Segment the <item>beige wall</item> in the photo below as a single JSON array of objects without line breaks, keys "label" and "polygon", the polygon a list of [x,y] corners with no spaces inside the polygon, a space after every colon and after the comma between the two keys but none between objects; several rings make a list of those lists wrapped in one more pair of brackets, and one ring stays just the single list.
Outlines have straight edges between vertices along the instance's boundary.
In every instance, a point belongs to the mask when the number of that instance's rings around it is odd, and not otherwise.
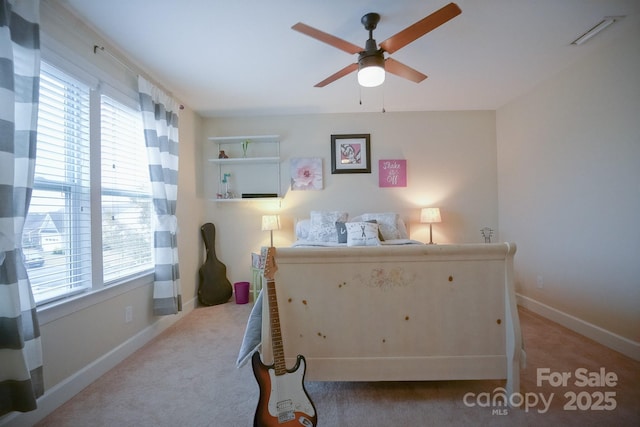
[{"label": "beige wall", "polygon": [[180,114],[180,137],[178,199],[177,206],[178,228],[178,245],[183,302],[188,302],[197,297],[198,277],[198,270],[203,261],[204,255],[204,246],[200,234],[199,226],[194,228],[194,224],[202,224],[204,220],[205,204],[202,181],[202,143],[202,118],[186,107]]},{"label": "beige wall", "polygon": [[[490,111],[462,112],[375,113],[205,119],[203,144],[205,196],[213,199],[218,189],[217,167],[206,160],[217,155],[217,145],[205,139],[211,136],[281,134],[281,189],[286,194],[279,207],[271,202],[218,203],[206,201],[206,220],[215,224],[217,229],[217,256],[228,266],[228,276],[231,282],[250,279],[250,253],[269,243],[269,233],[260,231],[260,218],[263,213],[276,210],[281,216],[283,229],[274,233],[275,246],[289,246],[293,241],[293,226],[295,219],[308,217],[311,210],[347,210],[352,216],[367,212],[399,212],[410,227],[411,238],[428,242],[428,228],[419,222],[420,207],[435,206],[441,207],[443,223],[434,225],[434,241],[442,243],[481,242],[480,229],[487,226],[497,229],[497,189],[495,133],[495,113]],[[370,133],[371,140],[372,174],[331,174],[330,149],[330,134]],[[288,191],[290,177],[289,159],[293,157],[322,157],[324,173],[324,189],[320,191]],[[378,159],[408,159],[407,188],[378,188]]]},{"label": "beige wall", "polygon": [[[497,112],[499,207],[501,238],[518,242],[518,251],[515,261],[518,291],[525,296],[633,341],[640,342],[640,35],[637,18],[627,17],[635,20],[628,33],[535,88],[532,92],[514,101]],[[537,284],[540,276],[542,288]]]},{"label": "beige wall", "polygon": [[[138,334],[157,329],[160,322],[177,320],[175,316],[163,318],[153,316],[151,303],[152,285],[148,283],[134,286],[126,286],[117,291],[112,288],[84,300],[60,305],[40,313],[45,382],[45,388],[49,390],[124,344]],[[179,235],[178,240],[183,298],[184,303],[193,303],[197,288],[197,270],[202,258],[202,245],[198,229],[191,226],[201,223],[204,215],[201,172],[201,118],[187,107],[180,112],[180,144],[178,210]],[[83,66],[78,72],[90,74],[109,84],[115,90],[131,96],[136,94],[136,75],[111,58],[93,54],[92,45],[99,44],[117,54],[117,50],[55,4],[42,2],[43,57]],[[133,321],[125,324],[124,315],[127,305],[133,308]]]}]

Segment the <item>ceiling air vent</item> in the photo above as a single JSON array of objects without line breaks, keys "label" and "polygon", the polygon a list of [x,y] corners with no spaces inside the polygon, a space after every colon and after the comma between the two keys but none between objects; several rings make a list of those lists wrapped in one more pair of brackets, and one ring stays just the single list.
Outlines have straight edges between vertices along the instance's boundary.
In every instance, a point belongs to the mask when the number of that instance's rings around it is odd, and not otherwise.
[{"label": "ceiling air vent", "polygon": [[581,45],[607,28],[611,25],[625,17],[623,16],[610,16],[608,17],[604,17],[603,20],[583,34],[576,39],[570,44],[574,45]]}]

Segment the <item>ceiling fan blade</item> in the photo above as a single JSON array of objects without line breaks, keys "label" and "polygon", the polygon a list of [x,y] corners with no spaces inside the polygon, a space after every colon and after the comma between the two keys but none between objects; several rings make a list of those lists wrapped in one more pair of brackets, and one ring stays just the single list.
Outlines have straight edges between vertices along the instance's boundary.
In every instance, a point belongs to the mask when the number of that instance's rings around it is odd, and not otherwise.
[{"label": "ceiling fan blade", "polygon": [[358,65],[356,62],[345,67],[324,80],[313,86],[316,87],[323,87],[341,78],[358,69]]},{"label": "ceiling fan blade", "polygon": [[309,26],[303,23],[297,23],[291,27],[292,29],[330,45],[351,54],[356,54],[364,50],[360,47],[342,39]]},{"label": "ceiling fan blade", "polygon": [[387,58],[385,62],[385,70],[390,73],[417,83],[418,83],[426,79],[427,77],[426,75],[402,63],[391,58]]},{"label": "ceiling fan blade", "polygon": [[461,13],[461,9],[454,3],[450,3],[442,8],[387,39],[380,44],[381,48],[388,53],[392,53],[396,51],[431,31],[455,17]]}]

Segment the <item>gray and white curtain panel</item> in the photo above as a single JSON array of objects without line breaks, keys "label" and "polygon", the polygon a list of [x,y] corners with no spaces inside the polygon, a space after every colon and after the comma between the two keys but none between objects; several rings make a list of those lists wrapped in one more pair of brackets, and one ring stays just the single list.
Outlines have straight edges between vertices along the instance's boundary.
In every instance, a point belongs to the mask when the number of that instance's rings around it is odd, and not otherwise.
[{"label": "gray and white curtain panel", "polygon": [[35,304],[22,254],[22,232],[30,201],[34,181],[40,60],[39,25],[39,0],[0,0],[0,416],[13,411],[27,412],[37,408],[36,399],[44,393],[41,340]]},{"label": "gray and white curtain panel", "polygon": [[176,210],[178,179],[178,151],[179,143],[178,120],[178,104],[166,94],[142,77],[138,78],[140,101],[149,165],[154,206],[156,217],[154,240],[155,269],[154,278],[153,307],[155,316],[175,314],[182,310],[177,242],[177,228]]}]

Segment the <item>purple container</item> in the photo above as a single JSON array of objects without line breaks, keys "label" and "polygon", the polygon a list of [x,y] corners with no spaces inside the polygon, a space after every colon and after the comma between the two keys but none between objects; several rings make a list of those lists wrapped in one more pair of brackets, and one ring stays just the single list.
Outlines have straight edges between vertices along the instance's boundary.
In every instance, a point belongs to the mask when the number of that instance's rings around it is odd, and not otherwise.
[{"label": "purple container", "polygon": [[235,282],[234,285],[234,292],[235,296],[236,304],[245,304],[249,302],[249,294],[250,282]]}]

